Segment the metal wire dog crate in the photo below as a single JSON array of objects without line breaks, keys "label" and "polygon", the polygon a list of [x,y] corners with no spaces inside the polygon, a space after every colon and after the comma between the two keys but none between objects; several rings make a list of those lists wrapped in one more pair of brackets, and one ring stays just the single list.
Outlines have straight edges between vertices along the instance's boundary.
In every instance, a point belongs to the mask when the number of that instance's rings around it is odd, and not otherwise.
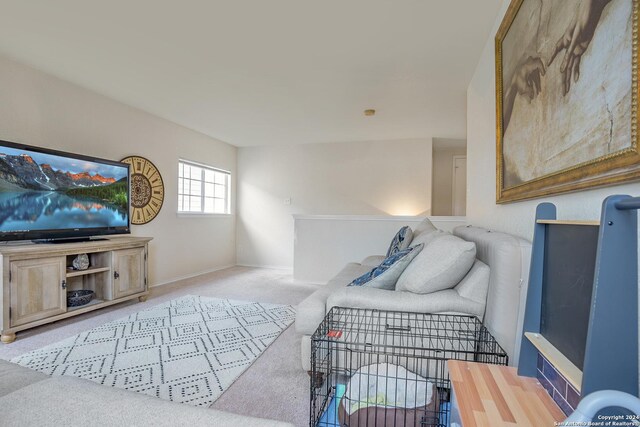
[{"label": "metal wire dog crate", "polygon": [[477,317],[333,307],[313,335],[311,342],[311,384],[310,425],[323,427],[338,426],[403,426],[446,427],[449,413],[450,384],[446,361],[452,359],[506,365],[509,357]]}]

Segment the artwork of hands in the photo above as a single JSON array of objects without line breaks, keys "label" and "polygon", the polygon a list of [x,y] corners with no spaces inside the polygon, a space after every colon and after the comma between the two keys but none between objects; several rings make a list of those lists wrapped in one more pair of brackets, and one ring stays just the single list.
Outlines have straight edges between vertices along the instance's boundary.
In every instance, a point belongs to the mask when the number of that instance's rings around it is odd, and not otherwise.
[{"label": "artwork of hands", "polygon": [[582,55],[586,50],[593,37],[604,8],[611,0],[583,0],[579,4],[576,14],[567,28],[565,32],[558,41],[554,51],[547,65],[551,65],[557,56],[561,51],[566,50],[560,67],[560,71],[562,75],[563,91],[564,96],[570,91],[572,77],[575,84],[578,80],[580,75],[580,63]]},{"label": "artwork of hands", "polygon": [[526,56],[516,65],[511,80],[507,82],[503,108],[504,120],[503,127],[505,132],[509,123],[516,95],[524,96],[531,102],[542,92],[541,79],[559,54],[564,50],[564,57],[560,66],[560,71],[564,96],[570,91],[572,79],[575,84],[580,76],[580,63],[582,56],[587,49],[594,35],[604,8],[612,0],[581,0],[574,16],[567,28],[556,44],[552,54],[546,65],[539,56]]},{"label": "artwork of hands", "polygon": [[529,57],[521,61],[516,67],[512,78],[505,92],[503,108],[503,127],[506,132],[511,116],[516,95],[526,96],[530,102],[541,92],[541,78],[546,74],[546,69],[542,60],[538,57],[529,56]]},{"label": "artwork of hands", "polygon": [[512,80],[511,84],[515,89],[518,94],[526,96],[531,102],[541,91],[541,77],[545,75],[546,71],[543,61],[538,57],[529,56],[528,58],[524,60],[516,67],[516,71]]}]

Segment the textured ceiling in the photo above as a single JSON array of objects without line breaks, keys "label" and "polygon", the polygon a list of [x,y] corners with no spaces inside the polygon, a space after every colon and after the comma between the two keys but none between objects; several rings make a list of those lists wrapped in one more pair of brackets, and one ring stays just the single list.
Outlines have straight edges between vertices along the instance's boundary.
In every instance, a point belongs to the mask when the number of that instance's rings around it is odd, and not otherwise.
[{"label": "textured ceiling", "polygon": [[[0,53],[84,87],[237,146],[435,137],[466,138],[466,89],[503,0],[327,0],[314,2],[302,0],[188,0],[176,1],[154,0],[40,0],[18,1],[0,0]],[[363,117],[363,109],[376,108],[375,117]]]}]

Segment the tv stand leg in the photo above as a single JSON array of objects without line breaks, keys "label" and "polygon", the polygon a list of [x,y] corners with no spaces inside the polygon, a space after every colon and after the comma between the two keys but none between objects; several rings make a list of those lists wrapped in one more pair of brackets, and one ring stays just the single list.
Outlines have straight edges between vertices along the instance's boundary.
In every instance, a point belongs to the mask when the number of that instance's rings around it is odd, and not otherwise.
[{"label": "tv stand leg", "polygon": [[139,297],[139,302],[143,302],[147,301],[148,296],[146,295],[142,296]]},{"label": "tv stand leg", "polygon": [[0,337],[0,341],[5,344],[8,344],[14,342],[16,338],[16,334],[14,333],[2,333]]}]

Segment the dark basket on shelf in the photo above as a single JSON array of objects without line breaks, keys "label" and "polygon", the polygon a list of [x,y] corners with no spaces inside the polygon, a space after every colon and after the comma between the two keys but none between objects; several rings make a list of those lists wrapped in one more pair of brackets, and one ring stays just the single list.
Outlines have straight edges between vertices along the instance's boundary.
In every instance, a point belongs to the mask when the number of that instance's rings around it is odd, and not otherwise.
[{"label": "dark basket on shelf", "polygon": [[77,307],[85,305],[89,303],[92,299],[94,295],[94,291],[90,290],[77,290],[73,291],[67,291],[67,307]]},{"label": "dark basket on shelf", "polygon": [[[430,314],[333,307],[311,338],[311,384],[310,425],[323,427],[348,425],[371,426],[400,425],[430,427],[444,427],[448,425],[450,394],[450,380],[446,362],[450,359],[508,365],[508,356],[478,318],[470,316]],[[406,389],[404,398],[414,403],[423,402],[410,394],[419,389],[433,390],[431,401],[424,400],[425,405],[403,405],[398,400],[402,393],[394,394],[393,389]],[[361,367],[388,366],[374,382],[371,376],[362,377]],[[342,396],[351,378],[360,386],[347,397]],[[363,389],[375,396],[359,396]],[[347,406],[353,411],[345,423]],[[387,396],[396,396],[393,403],[387,402]],[[395,373],[392,379],[389,372]],[[400,409],[409,406],[410,410]]]}]

